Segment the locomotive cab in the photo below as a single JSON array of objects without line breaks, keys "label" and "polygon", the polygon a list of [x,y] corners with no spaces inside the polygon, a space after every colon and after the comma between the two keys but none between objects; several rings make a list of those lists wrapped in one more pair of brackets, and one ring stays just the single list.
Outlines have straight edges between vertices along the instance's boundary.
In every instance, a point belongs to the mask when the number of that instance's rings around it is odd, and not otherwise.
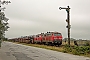
[{"label": "locomotive cab", "polygon": [[61,45],[62,43],[62,37],[61,33],[56,32],[54,33],[53,34],[53,43],[56,45]]}]

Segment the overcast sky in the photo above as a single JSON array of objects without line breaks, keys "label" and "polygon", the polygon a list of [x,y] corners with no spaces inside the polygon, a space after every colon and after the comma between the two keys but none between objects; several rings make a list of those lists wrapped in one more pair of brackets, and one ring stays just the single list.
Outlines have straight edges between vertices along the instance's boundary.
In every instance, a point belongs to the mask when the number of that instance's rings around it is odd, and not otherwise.
[{"label": "overcast sky", "polygon": [[11,0],[12,3],[8,5],[4,5],[6,8],[5,13],[7,18],[9,18],[9,25],[10,27],[6,33],[6,37],[9,38],[18,37],[28,35],[37,34],[42,32],[46,33],[44,32],[51,31],[57,31],[62,33],[63,37],[63,38],[67,37],[67,32],[66,25],[67,25],[66,21],[65,21],[67,17],[67,13],[66,10],[59,10],[59,7],[67,7],[69,5],[71,9],[70,8],[70,13],[71,35],[72,38],[81,39],[90,39],[90,23],[89,25],[90,21],[90,0]]}]

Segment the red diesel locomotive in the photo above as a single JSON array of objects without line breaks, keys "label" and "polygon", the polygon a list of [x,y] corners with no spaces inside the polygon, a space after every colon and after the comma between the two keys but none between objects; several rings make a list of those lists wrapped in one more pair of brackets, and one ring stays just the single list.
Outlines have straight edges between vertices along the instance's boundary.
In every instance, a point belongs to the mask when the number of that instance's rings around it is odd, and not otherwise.
[{"label": "red diesel locomotive", "polygon": [[43,33],[35,35],[27,36],[17,38],[9,39],[15,42],[26,43],[37,43],[41,44],[54,45],[61,45],[62,43],[62,34],[58,32],[46,32],[48,33]]},{"label": "red diesel locomotive", "polygon": [[39,34],[34,36],[33,44],[34,43],[47,44],[50,45],[48,44],[61,45],[62,43],[62,34],[58,32],[48,32],[44,34],[44,33]]}]

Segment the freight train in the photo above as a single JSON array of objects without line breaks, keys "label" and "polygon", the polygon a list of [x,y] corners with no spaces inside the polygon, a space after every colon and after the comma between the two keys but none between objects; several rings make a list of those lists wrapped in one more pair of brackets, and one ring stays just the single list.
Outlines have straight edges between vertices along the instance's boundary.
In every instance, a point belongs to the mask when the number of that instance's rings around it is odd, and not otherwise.
[{"label": "freight train", "polygon": [[23,43],[27,43],[36,44],[34,43],[40,44],[53,45],[58,45],[58,46],[62,44],[62,38],[63,38],[61,33],[59,32],[45,32],[47,33],[42,33],[35,35],[26,36],[17,38],[9,39],[9,41],[18,42]]}]

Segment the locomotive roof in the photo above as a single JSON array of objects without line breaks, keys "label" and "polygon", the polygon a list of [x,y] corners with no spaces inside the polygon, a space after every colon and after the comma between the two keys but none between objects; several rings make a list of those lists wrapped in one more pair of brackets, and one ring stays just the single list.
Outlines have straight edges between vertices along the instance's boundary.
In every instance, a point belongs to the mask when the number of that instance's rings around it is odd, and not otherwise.
[{"label": "locomotive roof", "polygon": [[46,32],[49,33],[61,33],[59,32]]}]

